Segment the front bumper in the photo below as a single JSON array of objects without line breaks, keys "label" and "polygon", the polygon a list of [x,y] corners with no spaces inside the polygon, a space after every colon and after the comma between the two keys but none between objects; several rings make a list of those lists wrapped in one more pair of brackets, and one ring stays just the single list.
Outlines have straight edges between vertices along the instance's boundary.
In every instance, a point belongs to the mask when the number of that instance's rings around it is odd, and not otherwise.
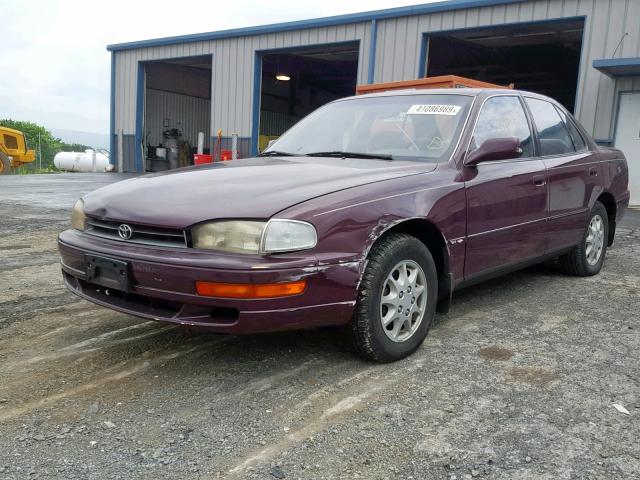
[{"label": "front bumper", "polygon": [[[74,293],[94,303],[139,317],[206,328],[215,332],[237,334],[299,329],[346,324],[350,319],[355,303],[357,287],[360,276],[360,266],[358,262],[319,265],[315,256],[300,254],[276,255],[267,257],[232,255],[189,249],[153,247],[99,238],[73,230],[67,230],[61,234],[58,242],[65,285]],[[196,280],[230,283],[275,283],[305,280],[308,286],[303,293],[295,296],[269,299],[226,299],[198,296],[195,291]],[[103,287],[87,282],[84,257],[89,254],[128,262],[130,286],[127,293]]]}]

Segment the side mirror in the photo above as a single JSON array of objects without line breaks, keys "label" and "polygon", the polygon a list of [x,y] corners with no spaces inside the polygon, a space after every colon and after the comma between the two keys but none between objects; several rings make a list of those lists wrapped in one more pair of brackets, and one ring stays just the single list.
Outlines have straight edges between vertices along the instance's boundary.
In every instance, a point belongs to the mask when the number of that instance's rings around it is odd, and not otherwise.
[{"label": "side mirror", "polygon": [[520,141],[515,137],[507,137],[503,138],[494,138],[486,140],[479,148],[468,154],[464,162],[465,166],[474,166],[482,162],[517,158],[522,152],[520,145]]}]

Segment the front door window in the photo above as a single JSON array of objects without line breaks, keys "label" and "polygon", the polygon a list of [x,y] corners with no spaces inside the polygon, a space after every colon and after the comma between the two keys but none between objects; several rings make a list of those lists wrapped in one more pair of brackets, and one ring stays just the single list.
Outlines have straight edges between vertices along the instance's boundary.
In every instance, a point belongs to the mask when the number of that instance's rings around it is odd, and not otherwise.
[{"label": "front door window", "polygon": [[484,141],[493,138],[499,138],[514,137],[519,139],[522,152],[521,157],[525,158],[533,156],[533,147],[531,131],[521,103],[518,97],[514,96],[498,96],[490,98],[485,102],[479,115],[474,134],[470,151],[480,147]]}]

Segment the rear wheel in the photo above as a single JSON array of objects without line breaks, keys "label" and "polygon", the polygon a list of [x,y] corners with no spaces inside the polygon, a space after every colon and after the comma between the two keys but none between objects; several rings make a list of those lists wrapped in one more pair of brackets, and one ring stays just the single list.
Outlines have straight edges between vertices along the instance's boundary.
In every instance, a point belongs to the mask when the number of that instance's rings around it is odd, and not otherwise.
[{"label": "rear wheel", "polygon": [[357,353],[366,358],[380,362],[391,362],[406,357],[415,351],[424,340],[433,321],[437,299],[437,273],[433,259],[427,247],[415,237],[404,234],[391,234],[381,239],[375,246],[370,253],[358,294],[356,309],[350,325],[353,344]]},{"label": "rear wheel", "polygon": [[606,209],[602,203],[596,202],[591,212],[589,222],[585,230],[581,243],[573,248],[573,250],[567,254],[560,257],[560,265],[564,273],[576,276],[591,276],[599,273],[604,262],[607,246],[608,232],[609,228],[608,223],[608,214]]},{"label": "rear wheel", "polygon": [[0,152],[0,175],[7,175],[10,173],[11,167],[11,163],[9,159],[4,153]]}]

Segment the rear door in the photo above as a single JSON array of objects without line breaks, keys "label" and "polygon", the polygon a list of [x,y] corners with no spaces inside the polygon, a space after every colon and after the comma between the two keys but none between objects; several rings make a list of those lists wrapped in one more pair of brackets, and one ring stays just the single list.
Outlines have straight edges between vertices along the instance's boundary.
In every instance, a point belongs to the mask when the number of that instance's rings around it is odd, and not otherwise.
[{"label": "rear door", "polygon": [[537,134],[539,145],[539,156],[546,165],[549,185],[549,215],[548,230],[549,234],[547,248],[548,252],[557,251],[571,247],[580,242],[585,229],[590,201],[604,173],[595,153],[588,150],[585,140],[564,110],[545,100],[529,97],[525,97]]},{"label": "rear door", "polygon": [[465,183],[467,198],[467,239],[465,263],[465,278],[469,278],[529,259],[542,256],[545,252],[547,208],[548,203],[546,174],[544,162],[536,158],[531,126],[526,116],[521,97],[513,94],[489,97],[484,103],[478,116],[470,146],[469,154],[489,138],[517,137],[520,141],[522,152],[517,158],[498,161],[483,162],[474,167],[467,167],[466,178],[471,178]]}]

